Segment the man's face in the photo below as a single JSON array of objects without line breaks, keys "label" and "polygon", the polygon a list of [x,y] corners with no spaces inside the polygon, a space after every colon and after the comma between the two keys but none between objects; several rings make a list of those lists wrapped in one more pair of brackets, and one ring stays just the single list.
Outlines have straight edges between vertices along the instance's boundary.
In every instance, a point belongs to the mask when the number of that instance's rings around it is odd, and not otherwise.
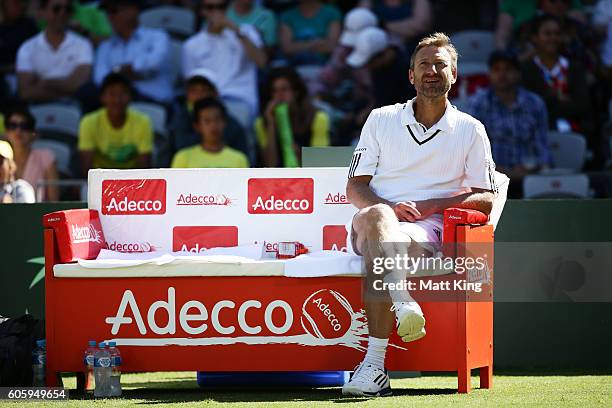
[{"label": "man's face", "polygon": [[532,41],[537,49],[552,55],[558,54],[561,46],[561,33],[559,24],[555,21],[547,21],[541,25],[536,35],[532,37]]},{"label": "man's face", "polygon": [[128,38],[138,26],[139,22],[139,9],[136,5],[129,4],[114,6],[109,9],[107,14],[114,32],[121,37]]},{"label": "man's face", "polygon": [[437,98],[445,96],[450,89],[452,84],[456,82],[456,69],[452,69],[452,59],[450,54],[445,47],[428,46],[419,50],[415,57],[414,66],[409,72],[410,81],[415,87],[417,95],[429,98]]},{"label": "man's face", "polygon": [[489,72],[489,76],[491,85],[495,90],[502,91],[507,91],[515,88],[518,86],[520,79],[520,74],[517,68],[507,61],[498,61],[492,65]]},{"label": "man's face", "polygon": [[188,104],[193,104],[197,101],[201,99],[208,98],[216,98],[217,94],[215,90],[210,87],[203,84],[193,84],[188,86],[186,90],[186,99]]},{"label": "man's face", "polygon": [[200,136],[203,141],[217,143],[223,140],[223,134],[225,127],[225,120],[220,110],[215,107],[211,107],[198,112],[198,120],[195,122],[194,127],[196,131]]},{"label": "man's face", "polygon": [[202,0],[200,4],[200,11],[201,15],[207,22],[214,21],[219,18],[224,16],[228,5],[227,1],[223,0]]},{"label": "man's face", "polygon": [[49,0],[44,10],[43,10],[45,19],[49,27],[50,28],[58,30],[65,30],[69,23],[73,13],[73,6],[71,0]]},{"label": "man's face", "polygon": [[112,114],[124,114],[127,110],[128,106],[131,101],[131,94],[124,84],[116,83],[105,88],[102,93],[101,100],[104,107]]}]

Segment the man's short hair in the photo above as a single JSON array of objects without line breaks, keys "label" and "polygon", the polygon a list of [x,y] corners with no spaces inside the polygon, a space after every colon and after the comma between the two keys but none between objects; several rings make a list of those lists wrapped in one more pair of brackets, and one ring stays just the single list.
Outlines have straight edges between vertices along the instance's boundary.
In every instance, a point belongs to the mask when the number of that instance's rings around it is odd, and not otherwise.
[{"label": "man's short hair", "polygon": [[195,75],[186,80],[186,87],[195,86],[195,85],[199,85],[211,88],[218,95],[218,91],[216,87],[213,82],[204,76],[202,75]]},{"label": "man's short hair", "polygon": [[423,48],[431,46],[440,47],[444,47],[450,53],[453,68],[456,69],[457,67],[458,53],[454,45],[450,42],[450,38],[444,33],[440,32],[436,32],[420,40],[411,56],[410,61],[410,69],[414,71],[414,64],[417,53]]},{"label": "man's short hair", "polygon": [[133,95],[133,89],[131,81],[125,76],[119,73],[111,72],[103,79],[100,89],[100,92],[103,93],[108,88],[113,85],[119,84],[124,86],[131,95]]},{"label": "man's short hair", "polygon": [[120,7],[129,6],[141,9],[143,3],[139,0],[103,0],[100,4],[99,8],[111,13],[116,12]]},{"label": "man's short hair", "polygon": [[488,64],[489,68],[492,68],[495,63],[502,62],[506,62],[510,64],[514,68],[518,70],[520,69],[520,64],[517,57],[513,52],[502,50],[496,50],[491,53],[489,57]]},{"label": "man's short hair", "polygon": [[543,14],[535,17],[528,23],[530,27],[530,31],[531,35],[537,35],[542,26],[546,23],[551,21],[561,25],[560,20],[556,17],[550,14]]},{"label": "man's short hair", "polygon": [[200,112],[207,109],[214,108],[218,109],[221,113],[223,118],[226,119],[227,117],[227,112],[225,107],[219,99],[215,98],[204,98],[195,102],[193,109],[193,122],[195,123],[199,120],[199,116]]}]

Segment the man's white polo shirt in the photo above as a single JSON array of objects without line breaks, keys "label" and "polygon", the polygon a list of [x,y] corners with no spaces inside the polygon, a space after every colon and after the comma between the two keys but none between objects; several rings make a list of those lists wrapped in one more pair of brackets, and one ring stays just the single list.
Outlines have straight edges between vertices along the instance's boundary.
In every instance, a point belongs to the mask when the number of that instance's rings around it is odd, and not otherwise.
[{"label": "man's white polo shirt", "polygon": [[435,125],[428,129],[416,121],[413,111],[414,99],[406,103],[387,106],[373,110],[364,125],[359,142],[355,150],[349,169],[349,177],[365,175],[373,176],[369,186],[378,196],[391,202],[410,201],[448,197],[464,193],[471,187],[486,189],[494,191],[494,166],[489,141],[483,125],[479,121],[467,114],[459,111],[449,103],[443,116]]},{"label": "man's white polo shirt", "polygon": [[54,49],[48,42],[45,36],[45,31],[42,32],[22,44],[18,51],[16,63],[16,72],[33,73],[43,79],[61,79],[70,76],[77,67],[81,65],[92,65],[93,59],[93,50],[89,41],[82,37],[69,31],[66,34],[63,41],[57,49]]},{"label": "man's white polo shirt", "polygon": [[[221,96],[239,99],[249,104],[256,113],[258,104],[257,79],[257,68],[255,64],[247,55],[243,45],[238,36],[233,30],[225,29],[219,34],[210,33],[204,27],[200,32],[189,38],[183,45],[182,68],[184,78],[188,78],[193,71],[200,68],[204,68],[214,73],[215,77],[215,84]],[[263,47],[263,43],[256,29],[249,25],[240,25],[240,33],[248,38],[258,48]]]}]

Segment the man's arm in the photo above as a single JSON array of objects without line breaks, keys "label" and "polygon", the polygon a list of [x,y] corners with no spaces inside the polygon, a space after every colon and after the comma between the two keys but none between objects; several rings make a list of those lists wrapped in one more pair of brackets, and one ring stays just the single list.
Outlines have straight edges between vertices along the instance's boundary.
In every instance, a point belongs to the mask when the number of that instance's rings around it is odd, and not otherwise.
[{"label": "man's arm", "polygon": [[93,167],[93,163],[94,151],[92,150],[82,150],[79,152],[80,154],[81,176],[86,179],[89,172],[87,171]]},{"label": "man's arm", "polygon": [[381,203],[391,206],[394,204],[389,201],[384,199],[375,194],[369,186],[372,176],[366,175],[356,176],[348,179],[346,190],[347,198],[351,204],[360,209]]},{"label": "man's arm", "polygon": [[435,213],[441,213],[448,208],[460,208],[477,210],[485,214],[489,215],[493,206],[494,195],[492,191],[480,188],[471,188],[471,192],[452,197],[432,199],[415,202],[416,207],[420,214],[416,219],[424,219]]},{"label": "man's arm", "polygon": [[91,73],[91,65],[78,65],[68,77],[61,79],[46,80],[42,81],[43,85],[56,93],[56,98],[59,96],[71,96],[84,84],[85,84],[90,77]]}]

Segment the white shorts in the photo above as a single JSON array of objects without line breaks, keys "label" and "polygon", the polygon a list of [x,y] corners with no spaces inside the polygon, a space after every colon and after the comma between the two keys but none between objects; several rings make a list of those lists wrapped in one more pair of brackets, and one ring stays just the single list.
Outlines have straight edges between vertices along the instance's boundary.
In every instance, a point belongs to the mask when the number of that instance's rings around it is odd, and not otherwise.
[{"label": "white shorts", "polygon": [[[441,248],[443,225],[443,216],[440,214],[434,214],[424,220],[420,220],[413,223],[409,222],[400,222],[400,231],[408,236],[414,241],[425,244],[424,246],[434,252],[438,252]],[[346,247],[348,253],[358,255],[353,247],[353,231],[352,224],[354,216],[345,226],[347,233],[347,238]]]}]

